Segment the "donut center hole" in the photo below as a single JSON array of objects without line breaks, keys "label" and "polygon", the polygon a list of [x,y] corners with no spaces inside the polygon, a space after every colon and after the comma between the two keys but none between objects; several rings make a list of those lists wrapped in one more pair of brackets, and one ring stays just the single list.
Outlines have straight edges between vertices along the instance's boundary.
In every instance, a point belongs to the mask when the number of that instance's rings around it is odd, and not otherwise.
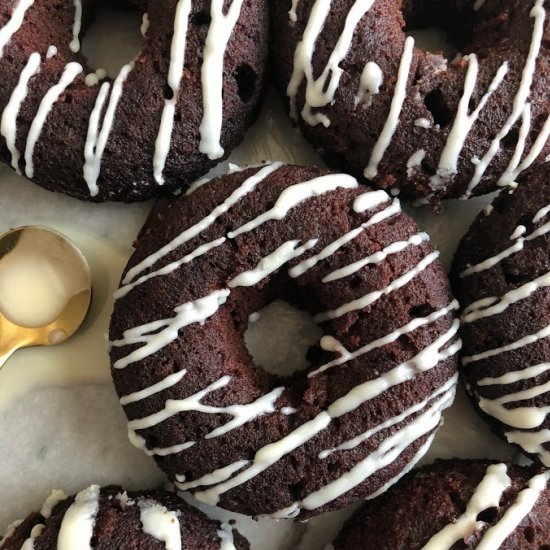
[{"label": "donut center hole", "polygon": [[323,334],[319,327],[308,313],[293,306],[281,300],[277,300],[250,316],[247,330],[245,334],[245,344],[255,363],[270,373],[280,376],[288,377],[295,372],[307,369],[310,365],[306,355],[310,347],[319,342]]},{"label": "donut center hole", "polygon": [[143,22],[142,14],[132,9],[125,10],[105,5],[99,5],[90,13],[84,13],[83,20],[84,27],[80,36],[82,53],[86,56],[89,63],[95,70],[104,69],[111,78],[115,78],[123,66],[135,58],[139,53],[142,47],[144,38],[141,31]]},{"label": "donut center hole", "polygon": [[472,9],[459,13],[453,3],[439,0],[404,0],[402,9],[406,24],[406,33],[415,38],[416,47],[430,53],[443,55],[448,61],[452,61],[468,42],[471,36],[476,12]]}]

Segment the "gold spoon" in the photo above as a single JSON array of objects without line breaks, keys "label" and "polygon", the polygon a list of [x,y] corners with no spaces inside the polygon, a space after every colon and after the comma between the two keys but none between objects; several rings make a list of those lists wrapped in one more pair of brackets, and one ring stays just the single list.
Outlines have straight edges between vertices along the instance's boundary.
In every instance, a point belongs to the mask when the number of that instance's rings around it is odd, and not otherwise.
[{"label": "gold spoon", "polygon": [[0,237],[0,369],[17,349],[26,347],[55,345],[63,343],[76,332],[84,320],[89,309],[92,295],[91,274],[87,261],[78,248],[68,239],[54,230],[37,226],[28,226],[11,230]]}]

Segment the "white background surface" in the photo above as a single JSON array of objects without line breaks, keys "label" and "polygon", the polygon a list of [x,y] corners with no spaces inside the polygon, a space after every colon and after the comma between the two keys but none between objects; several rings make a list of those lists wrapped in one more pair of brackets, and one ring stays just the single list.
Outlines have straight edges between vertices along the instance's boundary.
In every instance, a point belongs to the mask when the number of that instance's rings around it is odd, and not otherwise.
[{"label": "white background surface", "polygon": [[[64,232],[79,244],[90,261],[94,278],[94,300],[91,313],[82,330],[70,342],[56,348],[24,350],[12,358],[0,375],[0,534],[11,521],[39,508],[53,487],[74,493],[91,483],[124,485],[127,489],[142,489],[163,484],[163,477],[150,459],[131,447],[127,440],[124,417],[111,385],[105,343],[113,293],[126,260],[131,252],[131,244],[151,205],[91,205],[45,191],[0,166],[0,231],[27,224],[45,224]],[[288,122],[274,93],[270,90],[260,120],[248,134],[244,144],[233,153],[231,161],[241,165],[272,159],[305,164],[320,161]],[[445,426],[440,430],[426,460],[442,457],[463,457],[510,458],[513,451],[489,433],[461,392],[456,403],[445,415]],[[265,519],[257,522],[239,516],[237,525],[251,541],[253,550],[299,548],[303,550],[320,548],[333,537],[349,510],[319,517],[304,525]],[[85,50],[93,60],[113,73],[139,48],[138,21],[126,15],[107,14],[94,26],[84,44]],[[257,360],[275,356],[281,365],[305,352],[304,341],[308,340],[308,322],[288,309],[275,307],[262,318],[265,333],[279,329],[279,335],[264,341],[260,330],[251,335]],[[448,267],[457,243],[476,214],[488,201],[483,199],[466,202],[449,201],[442,216],[435,216],[425,208],[411,211],[421,227],[429,232],[435,245],[441,249],[443,263]],[[280,330],[291,325],[297,339],[283,350],[277,342],[288,339]],[[127,46],[126,53],[119,58],[104,59],[103,51],[124,51],[120,44]],[[210,509],[210,515],[234,518],[238,516]],[[119,45],[112,48],[114,38]]]}]

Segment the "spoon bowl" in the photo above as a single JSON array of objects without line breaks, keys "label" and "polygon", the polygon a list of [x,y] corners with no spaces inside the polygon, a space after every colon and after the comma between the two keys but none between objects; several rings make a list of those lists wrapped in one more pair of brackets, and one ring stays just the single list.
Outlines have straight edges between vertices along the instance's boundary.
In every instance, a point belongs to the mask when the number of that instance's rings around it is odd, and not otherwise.
[{"label": "spoon bowl", "polygon": [[11,230],[0,237],[0,369],[15,351],[25,347],[57,345],[63,343],[77,331],[88,313],[92,296],[91,273],[85,257],[71,241],[56,231],[41,226],[28,226]]}]

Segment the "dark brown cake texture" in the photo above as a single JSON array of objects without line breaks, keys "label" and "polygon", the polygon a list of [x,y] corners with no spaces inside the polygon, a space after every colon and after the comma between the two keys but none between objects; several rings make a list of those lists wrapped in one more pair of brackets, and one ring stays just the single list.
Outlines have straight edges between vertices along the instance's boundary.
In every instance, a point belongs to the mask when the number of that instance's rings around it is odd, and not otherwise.
[{"label": "dark brown cake texture", "polygon": [[173,494],[160,491],[138,492],[127,492],[118,487],[101,488],[94,485],[69,498],[60,491],[54,491],[45,503],[41,511],[31,514],[24,520],[13,524],[0,542],[1,550],[17,550],[24,548],[39,550],[91,550],[110,550],[119,549],[152,550],[165,548],[186,550],[249,550],[249,545],[245,538],[226,524],[220,524],[188,505]]},{"label": "dark brown cake texture", "polygon": [[229,154],[240,141],[257,114],[263,84],[268,46],[268,9],[266,0],[210,0],[122,1],[117,4],[147,14],[149,25],[143,27],[145,33],[143,47],[137,58],[123,67],[114,81],[91,68],[79,49],[79,42],[72,30],[82,24],[81,36],[93,14],[94,2],[82,1],[83,15],[76,12],[81,0],[0,0],[0,114],[2,121],[0,140],[0,159],[45,188],[86,200],[100,201],[113,200],[131,202],[165,194],[178,187],[185,187]]},{"label": "dark brown cake texture", "polygon": [[550,464],[550,389],[550,164],[545,164],[525,175],[514,194],[503,192],[486,212],[478,216],[456,252],[452,274],[454,289],[464,309],[462,331],[464,343],[463,374],[473,401],[497,434],[546,466]]},{"label": "dark brown cake texture", "polygon": [[[437,205],[441,199],[483,194],[511,184],[526,167],[543,162],[550,151],[548,137],[550,133],[550,71],[548,3],[543,0],[302,0],[283,0],[271,2],[273,14],[272,53],[277,85],[292,118],[329,165],[370,181],[377,187],[398,192],[405,198],[427,200]],[[451,62],[438,55],[415,48],[413,38],[407,38],[404,29],[426,27],[436,24],[446,29],[463,56]]]},{"label": "dark brown cake texture", "polygon": [[[361,188],[353,177],[310,167],[295,167],[274,163],[229,174],[204,185],[185,198],[174,199],[154,212],[137,241],[136,250],[125,271],[111,323],[110,334],[114,382],[129,420],[130,439],[154,458],[180,490],[191,491],[198,500],[245,514],[304,519],[386,490],[425,453],[441,420],[441,411],[450,405],[455,394],[458,321],[453,319],[457,304],[450,295],[446,276],[427,237],[386,193]],[[312,314],[325,335],[308,353],[311,368],[284,379],[255,366],[243,340],[250,316],[278,298]]]},{"label": "dark brown cake texture", "polygon": [[381,497],[364,505],[344,526],[333,545],[334,550],[356,550],[364,548],[371,550],[459,550],[463,549],[496,550],[544,550],[550,547],[550,491],[548,485],[550,473],[542,473],[536,469],[480,461],[448,460],[414,471]]}]

